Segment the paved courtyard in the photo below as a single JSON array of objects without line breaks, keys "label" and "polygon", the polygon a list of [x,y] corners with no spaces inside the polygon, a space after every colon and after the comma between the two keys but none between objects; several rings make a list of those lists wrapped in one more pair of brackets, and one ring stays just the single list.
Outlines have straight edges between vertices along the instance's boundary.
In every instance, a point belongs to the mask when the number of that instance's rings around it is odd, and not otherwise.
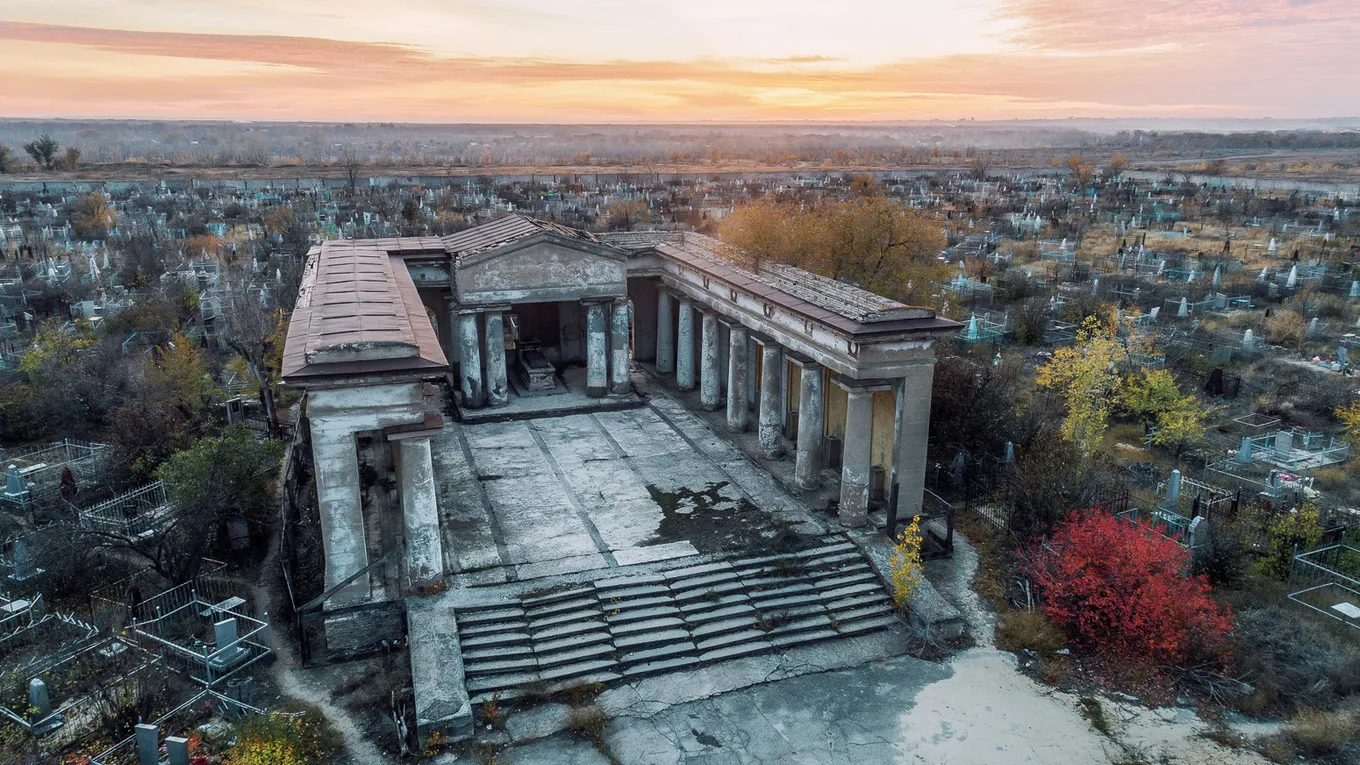
[{"label": "paved courtyard", "polygon": [[489,582],[531,578],[665,560],[729,549],[749,549],[774,540],[790,528],[813,535],[824,530],[802,503],[725,438],[671,397],[661,392],[640,408],[506,422],[448,425],[432,447],[444,521],[447,567],[471,580]]}]

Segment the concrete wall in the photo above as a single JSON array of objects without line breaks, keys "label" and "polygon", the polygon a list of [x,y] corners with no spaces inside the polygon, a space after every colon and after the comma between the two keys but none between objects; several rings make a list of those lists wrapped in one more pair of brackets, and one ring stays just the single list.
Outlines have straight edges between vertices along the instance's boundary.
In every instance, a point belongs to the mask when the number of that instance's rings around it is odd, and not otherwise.
[{"label": "concrete wall", "polygon": [[650,279],[628,279],[628,296],[632,302],[633,318],[633,359],[643,361],[654,361],[656,356],[657,305],[658,299],[657,283]]}]

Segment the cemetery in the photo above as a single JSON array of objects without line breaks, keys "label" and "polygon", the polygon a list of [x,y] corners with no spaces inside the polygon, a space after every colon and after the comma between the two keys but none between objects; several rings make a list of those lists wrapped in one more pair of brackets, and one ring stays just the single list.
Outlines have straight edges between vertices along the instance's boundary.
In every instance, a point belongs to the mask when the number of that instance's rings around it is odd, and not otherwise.
[{"label": "cemetery", "polygon": [[[837,173],[396,178],[74,184],[43,190],[0,184],[0,374],[8,375],[0,416],[6,483],[0,515],[0,712],[43,756],[80,751],[93,763],[218,761],[251,733],[340,715],[372,753],[403,761],[419,752],[533,751],[562,743],[571,709],[596,704],[641,738],[649,723],[627,699],[655,692],[657,707],[711,714],[722,694],[758,694],[880,666],[930,673],[1003,653],[1015,677],[1065,695],[1093,687],[1258,719],[1283,732],[1305,711],[1344,716],[1360,654],[1360,489],[1352,447],[1360,438],[1360,401],[1350,359],[1360,327],[1356,190],[1268,190],[1164,178],[996,172],[855,178]],[[1184,661],[1167,659],[1136,688],[1098,656],[1142,661],[1128,643],[1106,651],[1063,622],[1049,574],[1080,534],[1113,534],[1172,569],[1187,601],[1232,611],[1236,627],[1195,635]],[[812,254],[772,259],[742,223],[743,209],[769,198],[796,228],[795,208],[836,216],[887,203],[937,232],[892,273],[845,261],[834,279]],[[901,530],[914,529],[922,581],[907,601],[894,590]],[[134,717],[105,724],[93,676],[144,702]],[[108,202],[115,224],[93,233],[74,216],[90,194]],[[1254,753],[1292,740],[1278,731],[1244,744]],[[1279,679],[1284,664],[1318,690],[1311,696]]]}]

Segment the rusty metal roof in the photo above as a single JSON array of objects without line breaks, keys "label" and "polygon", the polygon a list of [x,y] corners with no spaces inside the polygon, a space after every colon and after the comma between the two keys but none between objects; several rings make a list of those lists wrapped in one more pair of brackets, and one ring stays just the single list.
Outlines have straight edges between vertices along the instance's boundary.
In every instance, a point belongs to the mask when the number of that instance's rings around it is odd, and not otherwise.
[{"label": "rusty metal roof", "polygon": [[594,242],[599,241],[594,235],[584,231],[518,214],[508,214],[492,221],[460,232],[442,237],[442,245],[455,261],[467,255],[504,245],[543,232],[548,232],[571,238]]},{"label": "rusty metal roof", "polygon": [[419,372],[435,372],[449,365],[405,264],[393,258],[373,241],[328,241],[309,254],[296,307],[291,320],[283,358],[283,378],[293,380],[316,377]]}]

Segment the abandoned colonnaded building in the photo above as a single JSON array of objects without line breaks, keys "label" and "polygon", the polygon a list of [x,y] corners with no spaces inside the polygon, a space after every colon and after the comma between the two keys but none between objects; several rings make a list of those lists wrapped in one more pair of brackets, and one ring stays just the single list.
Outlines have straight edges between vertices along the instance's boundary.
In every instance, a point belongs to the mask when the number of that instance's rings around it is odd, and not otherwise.
[{"label": "abandoned colonnaded building", "polygon": [[339,607],[373,598],[368,573],[373,522],[363,505],[357,435],[389,444],[402,518],[392,522],[404,539],[404,589],[418,591],[441,580],[445,572],[443,542],[458,545],[457,537],[442,533],[431,448],[443,424],[443,392],[434,383],[447,375],[456,409],[465,421],[501,420],[632,405],[631,362],[647,363],[670,388],[697,392],[700,409],[726,409],[726,427],[735,432],[756,429],[760,451],[773,458],[792,452],[797,486],[807,490],[837,479],[823,462],[839,463],[839,521],[848,526],[864,525],[870,501],[896,495],[899,518],[921,511],[935,344],[961,327],[925,308],[905,306],[842,283],[779,264],[745,262],[709,238],[687,233],[649,232],[597,235],[517,215],[510,215],[447,237],[328,241],[310,253],[286,345],[282,374],[286,384],[304,389],[323,535],[328,602]]}]

